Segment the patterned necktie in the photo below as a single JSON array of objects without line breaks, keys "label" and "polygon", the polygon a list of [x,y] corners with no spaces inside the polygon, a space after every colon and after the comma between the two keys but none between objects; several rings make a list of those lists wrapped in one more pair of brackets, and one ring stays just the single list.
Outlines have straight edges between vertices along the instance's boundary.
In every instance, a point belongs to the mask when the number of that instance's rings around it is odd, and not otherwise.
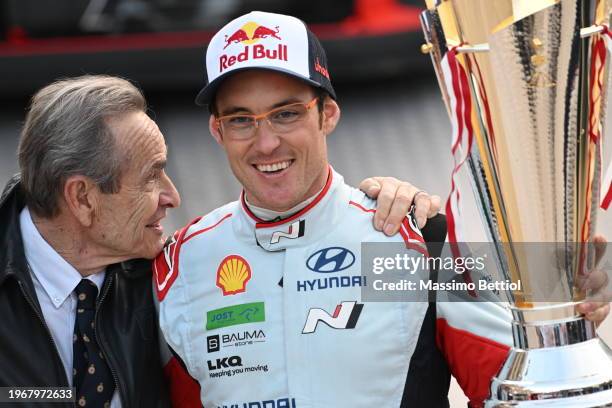
[{"label": "patterned necktie", "polygon": [[90,280],[82,279],[74,291],[77,296],[77,309],[73,339],[73,385],[76,389],[76,405],[82,407],[110,407],[115,385],[111,372],[99,348],[95,334],[94,325],[95,308],[98,290],[96,285]]}]

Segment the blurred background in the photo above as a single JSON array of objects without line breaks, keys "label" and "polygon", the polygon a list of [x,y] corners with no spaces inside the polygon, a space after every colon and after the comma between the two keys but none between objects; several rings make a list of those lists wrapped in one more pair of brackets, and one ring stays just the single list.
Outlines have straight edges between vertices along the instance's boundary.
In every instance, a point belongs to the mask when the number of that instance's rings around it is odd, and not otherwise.
[{"label": "blurred background", "polygon": [[322,41],[331,61],[331,70],[335,77],[345,79],[394,77],[417,64],[428,64],[425,58],[415,58],[408,50],[416,51],[421,39],[418,15],[422,0],[311,0],[307,1],[267,0],[57,0],[46,2],[38,0],[1,0],[0,5],[0,88],[3,94],[19,95],[30,92],[54,78],[92,72],[103,72],[123,75],[137,82],[147,90],[196,89],[203,81],[204,48],[216,30],[232,19],[249,11],[258,10],[294,15],[304,20]]},{"label": "blurred background", "polygon": [[[164,133],[169,149],[168,171],[182,195],[183,207],[171,211],[164,225],[169,232],[222,204],[237,198],[240,190],[231,173],[222,150],[215,144],[207,129],[208,114],[192,102],[204,81],[204,50],[212,35],[229,20],[251,10],[270,11],[294,15],[304,20],[321,40],[327,52],[330,71],[342,111],[340,125],[328,140],[331,164],[353,185],[369,175],[390,175],[409,181],[423,189],[446,198],[451,183],[450,127],[429,57],[418,52],[423,40],[418,16],[424,2],[420,0],[173,0],[0,0],[0,181],[4,184],[18,169],[15,152],[28,101],[34,91],[57,78],[93,73],[117,75],[131,79],[143,89],[150,105],[150,113]],[[468,240],[484,240],[479,216],[471,194],[463,194]],[[612,239],[612,214],[599,213],[599,230]],[[452,407],[467,406],[461,391],[453,384]],[[600,329],[602,336],[612,345],[612,325],[609,318]]]}]

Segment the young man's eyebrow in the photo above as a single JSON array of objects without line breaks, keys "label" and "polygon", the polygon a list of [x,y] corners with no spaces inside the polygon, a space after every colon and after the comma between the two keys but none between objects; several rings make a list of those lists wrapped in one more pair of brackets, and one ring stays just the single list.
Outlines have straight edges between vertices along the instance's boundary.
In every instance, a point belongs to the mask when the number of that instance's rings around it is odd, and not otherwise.
[{"label": "young man's eyebrow", "polygon": [[271,106],[270,109],[274,109],[282,106],[291,104],[296,103],[301,103],[304,102],[299,99],[300,98],[293,97],[281,101]]},{"label": "young man's eyebrow", "polygon": [[[220,116],[224,116],[231,115],[238,113],[252,114],[251,110],[245,107],[235,106],[237,107],[231,107],[220,112]],[[296,97],[292,97],[285,99],[274,104],[266,110],[269,111],[282,106],[295,103],[302,103],[303,101]]]},{"label": "young man's eyebrow", "polygon": [[238,107],[232,107],[227,109],[220,112],[220,116],[224,116],[231,115],[237,113],[250,113],[250,109],[243,107],[236,106]]}]

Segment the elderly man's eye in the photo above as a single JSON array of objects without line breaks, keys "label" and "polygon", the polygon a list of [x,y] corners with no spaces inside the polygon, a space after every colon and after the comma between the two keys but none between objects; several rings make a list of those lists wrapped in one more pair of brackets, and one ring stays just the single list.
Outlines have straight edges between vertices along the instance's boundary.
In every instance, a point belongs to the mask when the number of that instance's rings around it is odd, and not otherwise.
[{"label": "elderly man's eye", "polygon": [[153,170],[147,175],[146,180],[147,183],[152,183],[157,181],[160,179],[162,171],[160,170]]}]

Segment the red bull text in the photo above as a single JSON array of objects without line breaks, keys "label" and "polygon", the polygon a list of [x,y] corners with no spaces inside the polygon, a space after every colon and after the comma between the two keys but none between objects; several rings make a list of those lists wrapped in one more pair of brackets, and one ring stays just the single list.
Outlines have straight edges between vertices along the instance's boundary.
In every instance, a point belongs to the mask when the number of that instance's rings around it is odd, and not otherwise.
[{"label": "red bull text", "polygon": [[225,54],[221,55],[219,59],[219,72],[221,73],[238,62],[243,62],[252,59],[263,59],[288,61],[288,46],[283,44],[278,44],[275,49],[269,49],[260,44],[256,44],[252,46],[245,46],[242,52],[236,55],[229,56]]}]

